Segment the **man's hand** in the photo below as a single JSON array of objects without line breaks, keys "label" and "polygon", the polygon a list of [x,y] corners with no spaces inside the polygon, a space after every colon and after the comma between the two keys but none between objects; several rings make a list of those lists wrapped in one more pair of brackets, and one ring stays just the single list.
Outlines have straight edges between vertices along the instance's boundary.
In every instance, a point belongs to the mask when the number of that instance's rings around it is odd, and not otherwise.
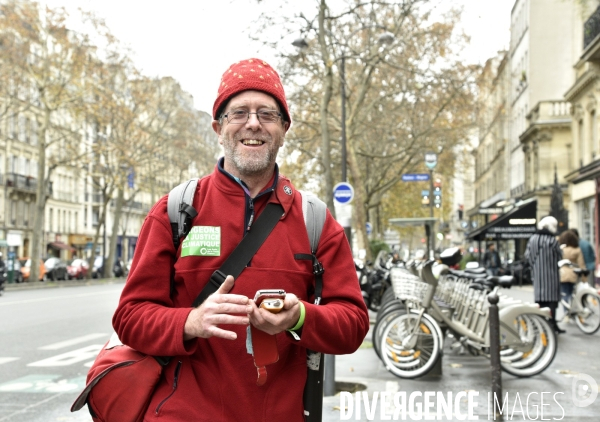
[{"label": "man's hand", "polygon": [[252,312],[252,307],[249,300],[246,296],[227,293],[234,287],[234,279],[230,274],[217,291],[206,299],[201,305],[190,312],[184,326],[184,340],[189,340],[197,337],[204,338],[208,338],[213,336],[231,340],[235,340],[237,336],[235,332],[221,329],[217,325],[224,324],[249,325],[249,321],[248,314]]},{"label": "man's hand", "polygon": [[295,326],[300,317],[300,307],[298,298],[294,294],[288,293],[285,298],[283,309],[278,313],[274,314],[262,308],[258,308],[253,300],[249,302],[252,310],[249,314],[250,323],[257,328],[269,334],[277,334]]}]

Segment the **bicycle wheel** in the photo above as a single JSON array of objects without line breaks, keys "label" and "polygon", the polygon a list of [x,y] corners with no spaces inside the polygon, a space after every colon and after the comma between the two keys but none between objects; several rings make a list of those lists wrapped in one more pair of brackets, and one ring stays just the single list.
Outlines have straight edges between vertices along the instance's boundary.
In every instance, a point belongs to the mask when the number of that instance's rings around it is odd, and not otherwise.
[{"label": "bicycle wheel", "polygon": [[598,296],[591,294],[584,294],[582,297],[581,309],[575,317],[575,321],[578,327],[586,334],[594,334],[600,327],[600,299]]},{"label": "bicycle wheel", "polygon": [[380,345],[381,359],[387,370],[396,376],[407,379],[421,377],[431,370],[440,357],[442,352],[441,330],[433,318],[425,313],[420,319],[418,313],[411,312],[400,315],[390,321],[384,329],[380,339]]},{"label": "bicycle wheel", "polygon": [[373,328],[372,335],[372,341],[373,347],[378,357],[381,358],[379,346],[381,336],[387,325],[391,321],[395,318],[402,314],[406,314],[406,310],[401,302],[399,302],[393,306],[388,306],[385,313],[380,316],[377,320]]},{"label": "bicycle wheel", "polygon": [[[520,377],[529,377],[543,372],[552,362],[556,354],[557,348],[557,343],[554,331],[546,319],[536,314],[521,314],[513,322],[513,328],[519,335],[520,341],[513,344],[501,344],[500,363],[503,370],[508,373]],[[507,330],[501,326],[501,334],[501,338],[506,337],[502,332]]]}]

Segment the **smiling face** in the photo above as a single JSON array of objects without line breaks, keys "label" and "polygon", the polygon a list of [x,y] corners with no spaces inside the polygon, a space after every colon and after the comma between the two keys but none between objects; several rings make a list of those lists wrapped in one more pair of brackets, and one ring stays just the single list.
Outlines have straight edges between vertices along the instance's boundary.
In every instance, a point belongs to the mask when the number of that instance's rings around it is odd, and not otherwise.
[{"label": "smiling face", "polygon": [[[219,143],[223,145],[225,160],[224,167],[227,172],[239,178],[250,177],[270,176],[274,168],[277,154],[284,141],[284,137],[288,124],[280,119],[271,123],[260,123],[255,114],[250,114],[247,122],[243,124],[230,124],[225,117],[218,121],[213,121],[213,128],[219,136]],[[276,100],[268,94],[258,91],[244,91],[230,99],[227,105],[224,109],[224,113],[228,113],[234,110],[242,110],[253,113],[263,110],[280,110]]]}]

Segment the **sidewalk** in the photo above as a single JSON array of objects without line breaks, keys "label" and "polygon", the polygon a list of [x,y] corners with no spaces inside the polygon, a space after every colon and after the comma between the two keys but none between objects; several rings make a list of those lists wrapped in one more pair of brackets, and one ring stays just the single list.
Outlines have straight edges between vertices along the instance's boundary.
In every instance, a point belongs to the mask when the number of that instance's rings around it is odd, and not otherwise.
[{"label": "sidewalk", "polygon": [[107,284],[114,284],[125,283],[126,278],[110,278],[106,279],[75,280],[61,281],[32,282],[16,283],[4,283],[5,292],[24,290],[28,290],[50,288],[56,288],[80,286],[102,285]]},{"label": "sidewalk", "polygon": [[[358,383],[364,386],[360,399],[360,418],[356,413],[356,392],[345,396],[345,418],[342,420],[341,395],[324,398],[323,421],[330,422],[345,420],[375,421],[392,420],[443,420],[447,421],[470,420],[467,416],[467,394],[472,393],[473,415],[480,420],[495,420],[491,404],[491,369],[489,360],[485,357],[459,353],[451,350],[446,338],[442,363],[442,376],[427,375],[417,379],[401,379],[388,372],[372,348],[370,331],[360,349],[350,355],[336,356],[336,369],[335,378],[338,391]],[[555,420],[585,422],[597,421],[600,410],[600,395],[590,407],[576,407],[572,401],[573,375],[586,372],[598,379],[598,360],[594,359],[577,357],[577,343],[583,339],[574,326],[568,335],[559,338],[559,351],[552,365],[541,374],[528,378],[518,378],[502,372],[502,397],[506,398],[507,393],[505,420]],[[392,416],[394,409],[393,403],[388,408],[388,417],[382,416],[380,401],[374,402],[374,397],[387,392],[391,400],[396,392],[404,392],[407,411],[404,419],[401,413],[397,419]],[[462,393],[459,399],[459,414],[453,407],[452,416],[437,415],[436,399],[439,394],[448,399],[450,392],[453,402],[457,394]],[[414,391],[418,394],[414,399],[416,412],[424,403],[424,392],[431,392],[432,398],[431,418],[407,413],[410,408],[409,397]],[[598,342],[597,338],[585,336],[585,341]],[[353,402],[351,410],[347,402],[350,396]],[[522,291],[533,290],[528,286],[523,286]]]}]

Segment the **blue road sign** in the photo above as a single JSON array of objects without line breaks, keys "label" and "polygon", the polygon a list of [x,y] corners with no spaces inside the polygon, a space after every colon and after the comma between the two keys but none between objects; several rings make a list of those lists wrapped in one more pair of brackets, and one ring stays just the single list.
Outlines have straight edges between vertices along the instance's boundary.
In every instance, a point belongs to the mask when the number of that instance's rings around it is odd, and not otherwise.
[{"label": "blue road sign", "polygon": [[370,222],[366,222],[366,229],[367,235],[370,235],[372,232],[372,224]]},{"label": "blue road sign", "polygon": [[422,190],[421,195],[422,196],[428,196],[429,194],[429,190]]},{"label": "blue road sign", "polygon": [[402,181],[408,182],[415,181],[429,181],[430,179],[430,175],[428,174],[405,174],[403,175],[402,176]]},{"label": "blue road sign", "polygon": [[341,204],[347,204],[351,202],[354,196],[354,189],[348,182],[342,182],[335,185],[333,192],[334,200]]}]

